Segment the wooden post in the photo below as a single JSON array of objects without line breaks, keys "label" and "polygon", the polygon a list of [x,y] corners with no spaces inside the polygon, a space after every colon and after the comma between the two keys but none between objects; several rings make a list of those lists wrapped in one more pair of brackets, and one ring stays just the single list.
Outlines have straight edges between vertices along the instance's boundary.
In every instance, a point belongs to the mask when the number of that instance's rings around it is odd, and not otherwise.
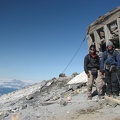
[{"label": "wooden post", "polygon": [[111,97],[105,96],[105,99],[114,103],[116,103],[120,105],[120,99],[118,99]]},{"label": "wooden post", "polygon": [[19,113],[15,113],[13,114],[12,115],[12,120],[19,120]]}]

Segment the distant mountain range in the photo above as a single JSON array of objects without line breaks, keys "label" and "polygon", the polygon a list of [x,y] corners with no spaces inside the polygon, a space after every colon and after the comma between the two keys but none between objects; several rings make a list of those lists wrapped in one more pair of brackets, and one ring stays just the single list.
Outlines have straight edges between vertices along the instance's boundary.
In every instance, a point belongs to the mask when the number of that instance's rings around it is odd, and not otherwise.
[{"label": "distant mountain range", "polygon": [[24,82],[20,80],[12,79],[14,80],[0,80],[0,95],[6,94],[10,92],[12,92],[19,89],[26,87],[34,83],[30,83]]}]

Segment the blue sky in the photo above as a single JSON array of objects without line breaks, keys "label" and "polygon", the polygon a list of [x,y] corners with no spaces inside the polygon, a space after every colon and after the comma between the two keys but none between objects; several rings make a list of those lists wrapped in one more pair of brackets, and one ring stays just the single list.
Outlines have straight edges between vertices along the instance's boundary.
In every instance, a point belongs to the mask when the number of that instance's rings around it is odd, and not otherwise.
[{"label": "blue sky", "polygon": [[83,71],[83,61],[85,56],[88,52],[87,43],[87,38],[76,55],[68,67],[67,66],[75,54],[79,47],[85,37],[87,31],[87,27],[99,17],[112,10],[120,5],[120,0],[97,0],[99,1],[93,0],[0,0],[0,78],[9,78],[25,80],[34,80],[32,81],[50,79],[54,77],[58,77],[60,73],[62,73],[66,67],[65,74],[68,76],[75,72],[79,73]]}]

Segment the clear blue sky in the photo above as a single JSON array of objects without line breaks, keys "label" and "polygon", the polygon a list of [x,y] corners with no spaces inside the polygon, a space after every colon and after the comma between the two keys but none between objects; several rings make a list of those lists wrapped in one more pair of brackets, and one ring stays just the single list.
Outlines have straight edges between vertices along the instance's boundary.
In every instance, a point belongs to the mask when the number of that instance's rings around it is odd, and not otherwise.
[{"label": "clear blue sky", "polygon": [[[85,36],[87,31],[87,27],[99,17],[112,10],[120,5],[120,0],[60,0],[0,0],[0,78],[11,78],[23,80],[45,80],[50,79],[54,77],[58,77],[63,71],[66,67],[75,54],[83,40]],[[87,43],[87,39],[81,47],[79,51],[71,63],[64,72],[68,76],[75,72],[79,73],[83,71],[83,63],[84,57],[88,52]]]}]

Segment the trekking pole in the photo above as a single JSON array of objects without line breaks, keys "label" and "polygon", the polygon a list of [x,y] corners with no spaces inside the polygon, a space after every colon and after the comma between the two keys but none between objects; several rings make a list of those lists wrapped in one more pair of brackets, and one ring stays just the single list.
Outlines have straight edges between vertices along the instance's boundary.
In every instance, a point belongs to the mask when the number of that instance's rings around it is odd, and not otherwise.
[{"label": "trekking pole", "polygon": [[116,76],[119,84],[120,86],[120,80],[116,71]]}]

